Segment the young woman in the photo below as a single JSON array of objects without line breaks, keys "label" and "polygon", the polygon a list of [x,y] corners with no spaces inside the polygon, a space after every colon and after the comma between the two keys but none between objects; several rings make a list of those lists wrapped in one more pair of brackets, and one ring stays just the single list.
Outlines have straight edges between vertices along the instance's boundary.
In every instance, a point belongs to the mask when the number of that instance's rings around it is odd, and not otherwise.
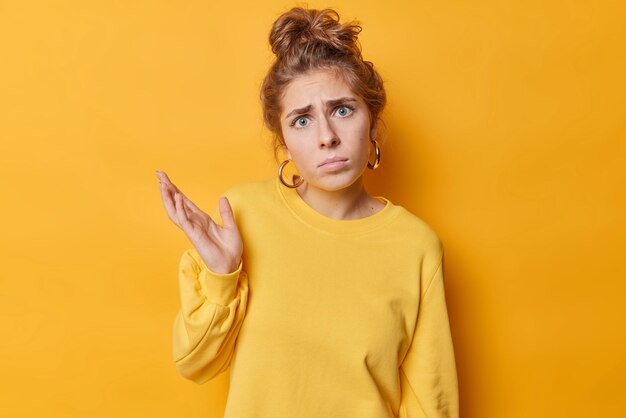
[{"label": "young woman", "polygon": [[[181,307],[173,327],[173,356],[178,371],[186,378],[202,384],[230,368],[230,385],[224,417],[340,417],[344,418],[423,417],[458,417],[458,391],[455,361],[444,292],[442,245],[436,233],[423,220],[385,198],[370,196],[363,186],[363,172],[380,164],[380,151],[376,139],[379,117],[386,101],[382,80],[370,62],[363,60],[356,38],[361,29],[356,23],[341,24],[334,9],[310,10],[295,8],[278,17],[269,37],[276,60],[263,81],[261,96],[266,126],[275,134],[276,148],[287,154],[276,177],[233,186],[223,195],[213,216],[206,215],[173,184],[165,173],[158,172],[164,205],[170,219],[187,235],[193,246],[182,254],[179,270]],[[300,175],[285,180],[283,169],[289,162]]]}]

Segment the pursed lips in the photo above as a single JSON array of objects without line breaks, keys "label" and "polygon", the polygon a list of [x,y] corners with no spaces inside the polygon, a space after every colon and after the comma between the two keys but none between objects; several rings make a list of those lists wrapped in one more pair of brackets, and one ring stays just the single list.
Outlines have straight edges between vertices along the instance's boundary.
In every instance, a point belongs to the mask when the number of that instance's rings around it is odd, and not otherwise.
[{"label": "pursed lips", "polygon": [[325,160],[320,164],[317,166],[320,167],[326,164],[338,161],[345,161],[349,160],[347,158],[339,157],[330,157]]}]

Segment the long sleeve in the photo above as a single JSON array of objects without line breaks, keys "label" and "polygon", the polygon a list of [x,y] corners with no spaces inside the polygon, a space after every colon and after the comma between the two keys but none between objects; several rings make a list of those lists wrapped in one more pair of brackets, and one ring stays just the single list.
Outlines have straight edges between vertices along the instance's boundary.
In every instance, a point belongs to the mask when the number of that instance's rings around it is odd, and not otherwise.
[{"label": "long sleeve", "polygon": [[228,369],[239,331],[245,315],[248,295],[248,278],[240,263],[238,269],[232,273],[220,274],[210,271],[195,249],[191,248],[185,251],[180,261],[179,268],[180,303],[181,307],[175,318],[173,329],[173,355],[177,370],[184,377],[200,384],[204,383]]},{"label": "long sleeve", "polygon": [[399,418],[459,418],[458,384],[454,352],[445,298],[443,274],[443,264],[440,263],[422,298],[419,309],[416,327],[412,343],[400,367],[401,394],[401,402],[399,410]]}]

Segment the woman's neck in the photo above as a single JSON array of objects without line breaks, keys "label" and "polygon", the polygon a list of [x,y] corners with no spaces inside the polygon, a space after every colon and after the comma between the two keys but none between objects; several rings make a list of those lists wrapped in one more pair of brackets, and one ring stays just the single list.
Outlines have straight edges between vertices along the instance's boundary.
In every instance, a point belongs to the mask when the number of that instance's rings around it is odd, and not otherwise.
[{"label": "woman's neck", "polygon": [[358,219],[373,215],[384,207],[384,203],[370,196],[365,189],[363,184],[362,177],[361,177],[347,188],[335,191],[329,191],[309,186],[306,181],[296,189],[301,198],[311,207],[324,216],[334,219],[341,220]]}]

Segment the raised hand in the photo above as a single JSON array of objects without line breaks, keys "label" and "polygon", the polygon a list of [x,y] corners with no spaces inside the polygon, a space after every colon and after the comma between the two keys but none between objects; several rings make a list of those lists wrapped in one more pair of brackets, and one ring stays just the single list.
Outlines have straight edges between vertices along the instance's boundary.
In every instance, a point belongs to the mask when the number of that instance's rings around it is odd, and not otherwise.
[{"label": "raised hand", "polygon": [[176,187],[164,172],[157,171],[157,176],[160,181],[161,194],[165,209],[170,219],[177,226],[181,228],[202,258],[208,268],[214,272],[222,274],[233,272],[238,268],[243,250],[241,235],[235,222],[232,209],[226,197],[221,197],[219,201],[219,209],[224,225],[220,226],[207,214],[201,210]]}]

